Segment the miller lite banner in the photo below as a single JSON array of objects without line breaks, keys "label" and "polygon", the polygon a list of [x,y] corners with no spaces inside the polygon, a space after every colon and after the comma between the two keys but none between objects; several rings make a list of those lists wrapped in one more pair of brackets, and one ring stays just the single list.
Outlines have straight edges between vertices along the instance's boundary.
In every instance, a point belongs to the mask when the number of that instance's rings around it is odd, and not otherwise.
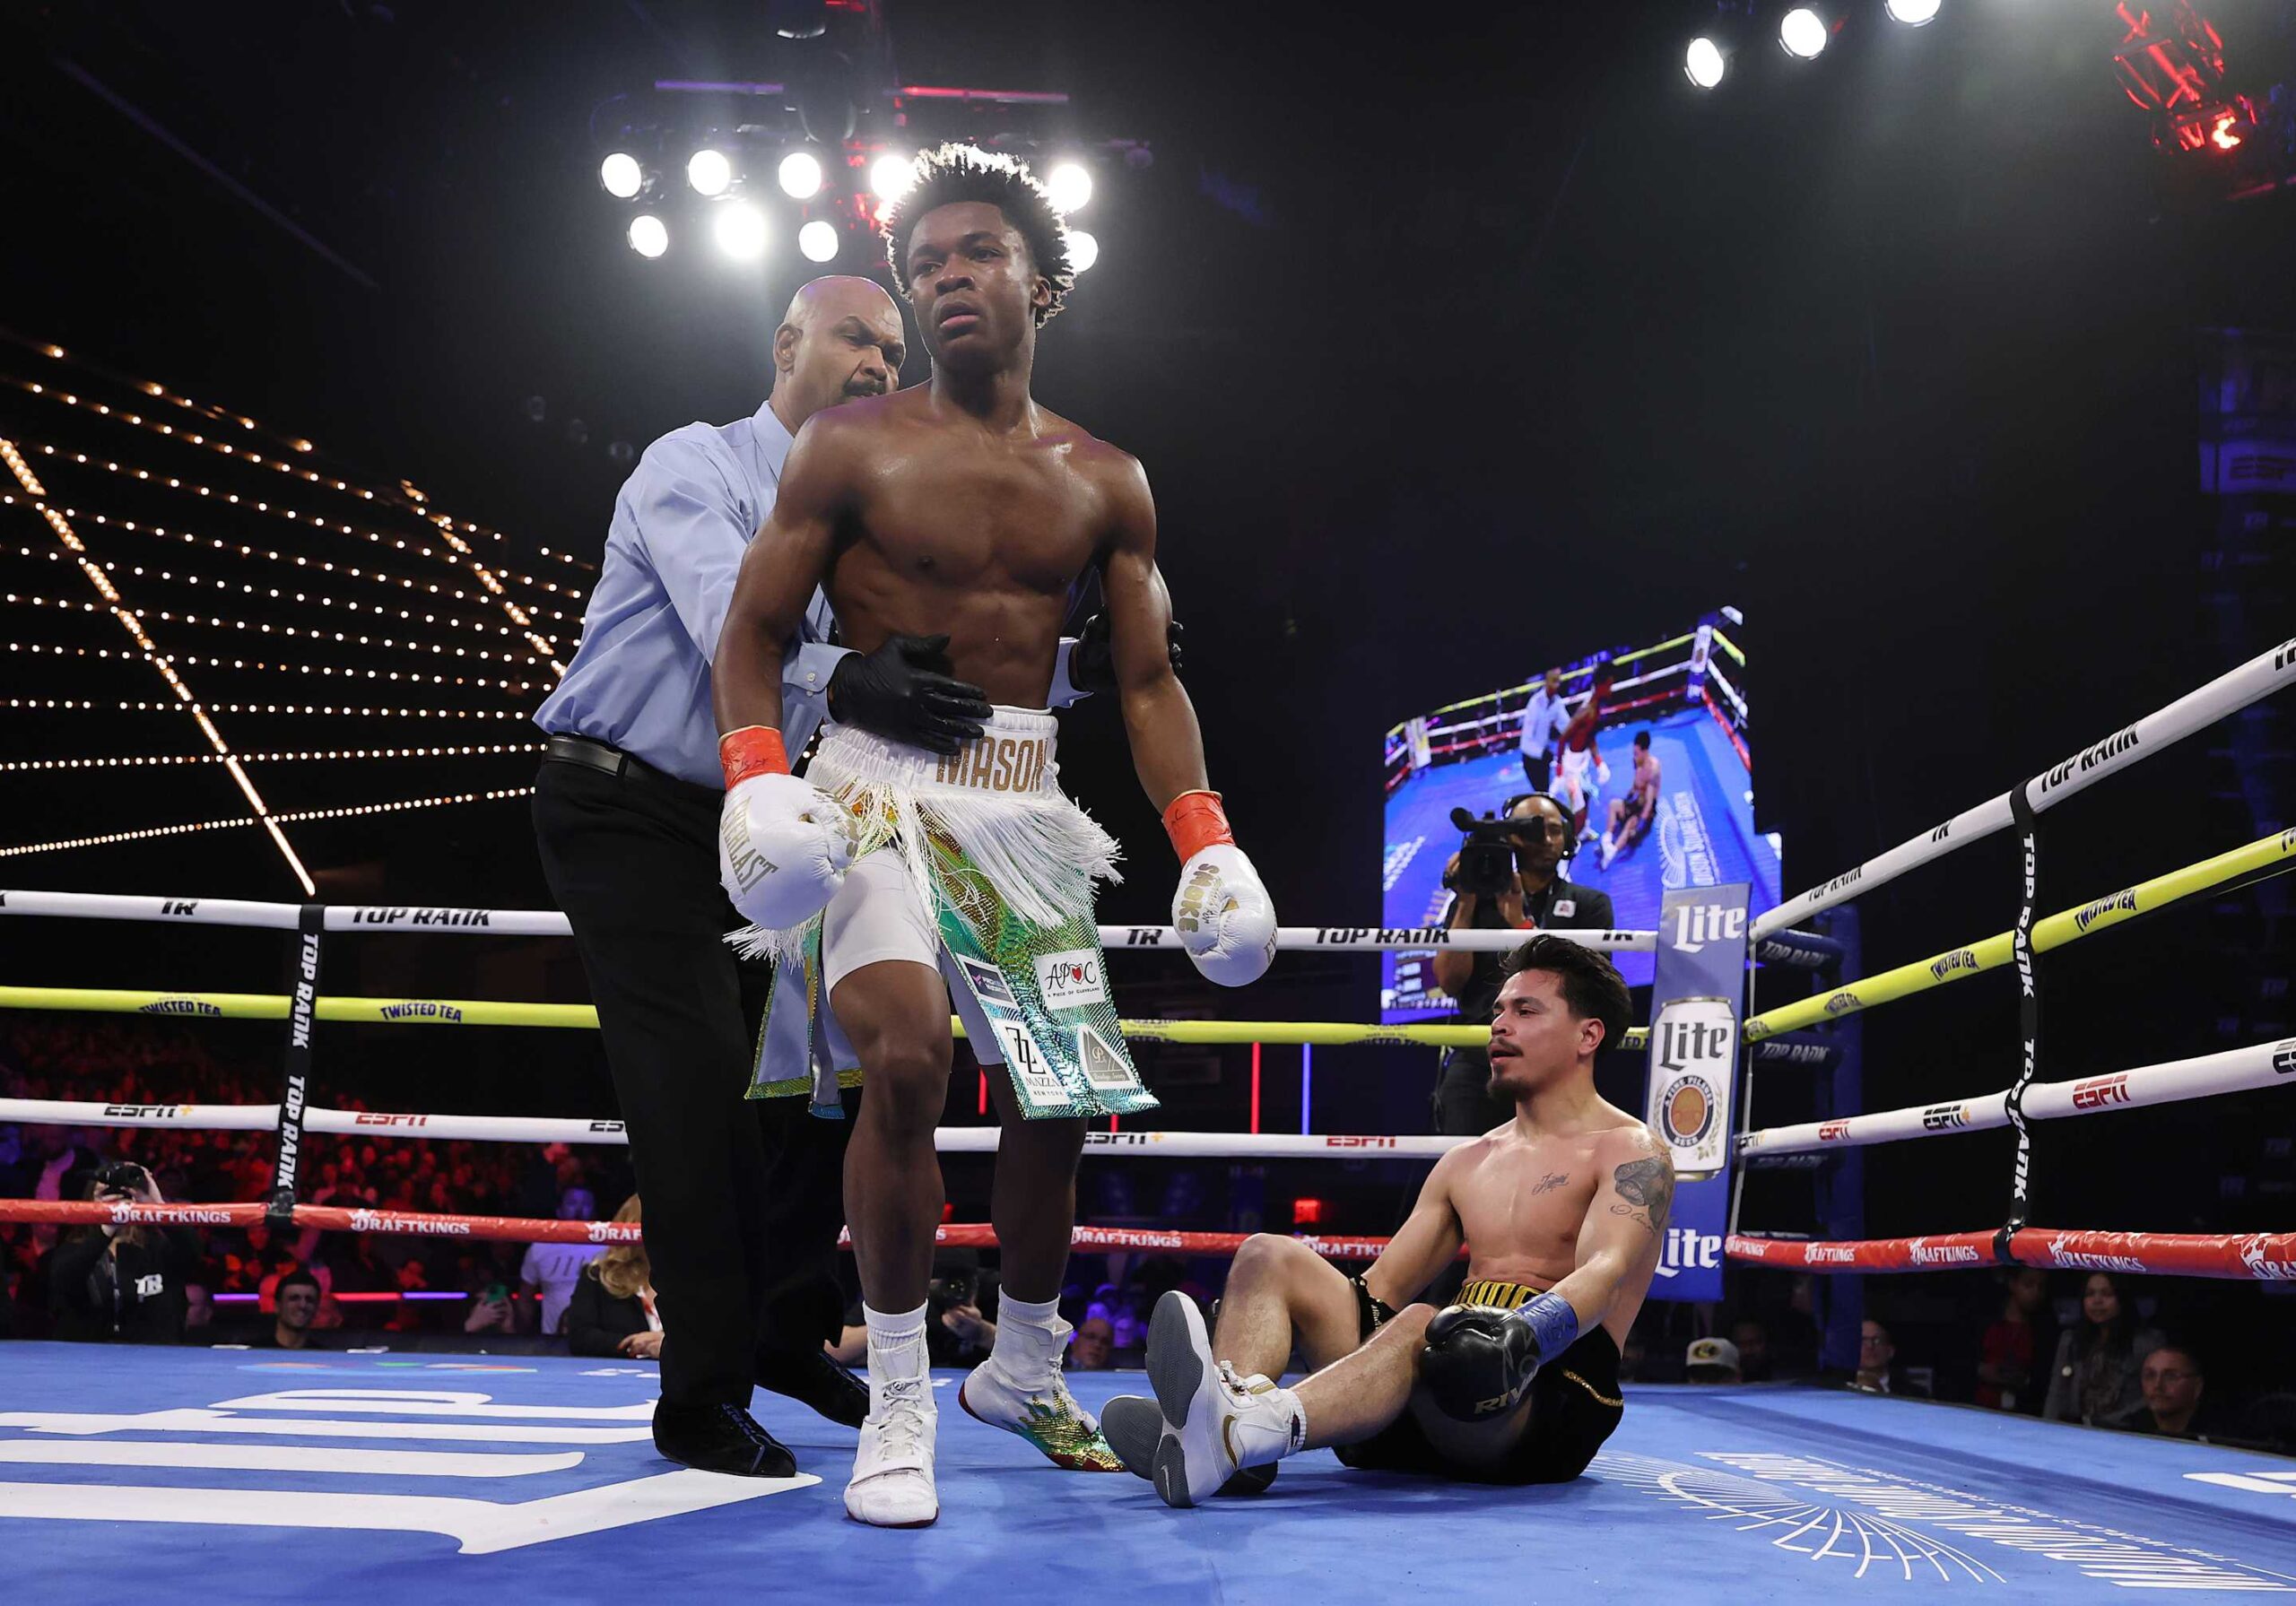
[{"label": "miller lite banner", "polygon": [[1677,1188],[1650,1298],[1706,1302],[1723,1298],[1723,1241],[1727,1217],[1734,1094],[1748,945],[1746,883],[1667,890],[1658,927],[1646,1091],[1647,1120],[1670,1147]]}]

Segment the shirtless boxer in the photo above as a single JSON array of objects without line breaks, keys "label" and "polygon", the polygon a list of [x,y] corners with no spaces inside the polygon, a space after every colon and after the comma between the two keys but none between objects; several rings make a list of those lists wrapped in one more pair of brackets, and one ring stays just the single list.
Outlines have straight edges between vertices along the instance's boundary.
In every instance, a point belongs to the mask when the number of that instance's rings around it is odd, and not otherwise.
[{"label": "shirtless boxer", "polygon": [[[1057,929],[1092,947],[1091,893],[1115,846],[1056,786],[1055,721],[1043,711],[1072,586],[1097,569],[1107,597],[1118,695],[1136,768],[1183,861],[1173,922],[1198,969],[1225,985],[1256,980],[1273,955],[1275,916],[1207,784],[1197,720],[1164,650],[1170,603],[1157,566],[1154,508],[1139,463],[1032,401],[1029,386],[1039,326],[1057,312],[1074,279],[1061,217],[1022,163],[967,147],[945,146],[918,160],[916,182],[884,219],[889,256],[934,362],[931,383],[816,414],[791,447],[773,510],[745,553],[718,647],[713,684],[727,786],[719,858],[730,897],[778,959],[813,967],[863,1075],[859,1111],[846,1158],[845,1201],[864,1296],[872,1401],[845,1500],[849,1515],[874,1525],[918,1527],[937,1517],[932,1454],[937,1418],[925,1344],[927,1281],[944,1193],[934,1139],[952,1063],[952,998],[984,1063],[1020,1055],[1033,1102],[1046,1092],[1043,1062],[1080,1055],[1094,1086],[1053,1089],[1072,1110],[1113,1082],[1146,1107],[1094,966],[1032,968],[1024,938]],[[1072,1230],[1082,1116],[1022,1120],[1020,1090],[1004,1075],[991,1077],[1004,1124],[991,1212],[1003,1254],[1004,1291],[994,1351],[960,1392],[967,1412],[1024,1437],[1064,1467],[1115,1471],[1117,1462],[1060,1379],[1067,1328],[1057,1313]],[[791,777],[779,737],[781,657],[816,584],[823,586],[849,646],[865,652],[894,634],[946,635],[950,672],[997,704],[982,740],[952,758],[834,728],[803,780]],[[1094,994],[1107,1036],[1058,1035],[1078,990]],[[985,948],[961,967],[950,944],[960,938]]]},{"label": "shirtless boxer", "polygon": [[1597,664],[1589,694],[1565,728],[1561,742],[1560,783],[1555,791],[1568,805],[1574,838],[1581,842],[1595,835],[1587,817],[1596,792],[1608,778],[1608,767],[1603,762],[1596,739],[1597,727],[1615,673],[1611,664]]},{"label": "shirtless boxer", "polygon": [[1644,729],[1633,738],[1632,780],[1628,795],[1613,801],[1600,853],[1600,867],[1606,870],[1619,853],[1647,834],[1654,820],[1661,777],[1661,765],[1651,750],[1650,733]]},{"label": "shirtless boxer", "polygon": [[[1559,937],[1535,934],[1510,955],[1491,1033],[1492,1087],[1517,1102],[1513,1121],[1448,1152],[1433,1168],[1411,1216],[1369,1272],[1351,1280],[1293,1238],[1256,1234],[1239,1250],[1220,1307],[1216,1339],[1185,1293],[1165,1294],[1152,1316],[1146,1362],[1155,1400],[1111,1401],[1103,1419],[1112,1443],[1136,1471],[1144,1464],[1166,1504],[1189,1507],[1234,1481],[1236,1493],[1264,1486],[1279,1457],[1328,1445],[1350,1467],[1419,1471],[1492,1483],[1561,1482],[1578,1476],[1623,1415],[1617,1375],[1619,1348],[1641,1305],[1659,1258],[1674,1186],[1668,1151],[1642,1121],[1599,1098],[1593,1085],[1593,1055],[1629,1022],[1628,990],[1607,958]],[[1461,1304],[1439,1311],[1412,1300],[1465,1243],[1472,1249]],[[1293,1388],[1274,1385],[1296,1346],[1315,1372]]]}]

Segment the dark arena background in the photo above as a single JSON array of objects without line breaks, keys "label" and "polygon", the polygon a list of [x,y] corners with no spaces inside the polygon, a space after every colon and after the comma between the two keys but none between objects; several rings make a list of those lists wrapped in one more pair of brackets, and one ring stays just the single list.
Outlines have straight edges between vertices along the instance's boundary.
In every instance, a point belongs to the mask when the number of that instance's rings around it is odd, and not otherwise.
[{"label": "dark arena background", "polygon": [[[789,0],[160,5],[0,8],[0,1599],[61,1602],[203,1571],[238,1598],[711,1598],[747,1583],[811,1599],[1059,1589],[1123,1601],[1383,1600],[1499,1579],[1535,1602],[1652,1588],[1718,1599],[2296,1590],[2296,4],[2290,0],[1772,0],[1446,8]],[[592,994],[537,849],[538,709],[581,651],[620,491],[669,431],[763,416],[785,307],[822,273],[892,282],[878,221],[944,141],[1027,161],[1066,221],[1075,282],[1039,337],[1033,396],[1144,465],[1209,776],[1280,923],[1265,977],[1230,991],[1176,951],[1172,858],[1109,692],[1061,712],[1058,781],[1125,848],[1073,981],[1117,1014],[1156,1110],[1091,1121],[1057,1317],[1076,1403],[1166,1391],[1177,1326],[1300,1245],[1362,1274],[1452,1147],[1437,1089],[1482,1054],[1491,1014],[1436,968],[1557,929],[1616,961],[1641,1030],[1596,1055],[1593,1085],[1672,1155],[1681,1188],[1618,1355],[1623,1417],[1578,1477],[1525,1486],[1356,1468],[1310,1447],[1264,1493],[1170,1511],[1148,1481],[1065,1472],[959,1404],[970,1368],[1002,1366],[990,1076],[961,1042],[938,1128],[947,1198],[927,1307],[938,1410],[938,1523],[878,1532],[839,1505],[856,1433],[763,1386],[749,1407],[799,1471],[744,1479],[657,1448],[678,1291],[597,1349],[561,1319],[641,1237],[622,1201],[679,1185],[670,1145],[638,1176]],[[1471,821],[1545,791],[1576,851],[1521,919],[1458,920]],[[704,1251],[734,1266],[791,1202],[726,1191]],[[833,1351],[865,1379],[872,1365],[855,1256],[839,1253]],[[1548,668],[1591,751],[1524,732]],[[913,307],[899,386],[936,383]],[[1066,633],[1112,601],[1091,570],[1070,589]],[[830,1225],[835,1154],[801,1185]],[[751,1121],[730,1081],[709,1121]]]}]

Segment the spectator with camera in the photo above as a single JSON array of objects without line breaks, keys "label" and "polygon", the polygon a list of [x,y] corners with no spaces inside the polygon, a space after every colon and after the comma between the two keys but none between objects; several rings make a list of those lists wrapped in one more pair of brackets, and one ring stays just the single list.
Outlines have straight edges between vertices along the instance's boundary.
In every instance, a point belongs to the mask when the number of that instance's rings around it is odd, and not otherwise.
[{"label": "spectator with camera", "polygon": [[[1576,847],[1565,806],[1542,792],[1511,801],[1504,820],[1476,819],[1455,809],[1452,820],[1466,836],[1445,872],[1444,886],[1454,893],[1444,924],[1451,930],[1607,930],[1614,918],[1608,894],[1563,879],[1561,872]],[[1482,1048],[1461,1048],[1446,1055],[1434,1099],[1436,1131],[1445,1135],[1478,1135],[1513,1119],[1513,1106],[1491,1097],[1489,1056]],[[1489,1024],[1501,983],[1500,954],[1439,950],[1432,963],[1435,984],[1457,1001],[1458,1020],[1470,1024]]]},{"label": "spectator with camera", "polygon": [[[154,1227],[109,1222],[74,1229],[52,1251],[48,1278],[57,1338],[82,1341],[179,1342],[184,1335],[186,1315],[185,1288],[201,1258],[197,1237],[186,1226]],[[148,1171],[133,1162],[114,1161],[100,1168],[86,1193],[98,1204],[162,1204],[163,1198]]]}]

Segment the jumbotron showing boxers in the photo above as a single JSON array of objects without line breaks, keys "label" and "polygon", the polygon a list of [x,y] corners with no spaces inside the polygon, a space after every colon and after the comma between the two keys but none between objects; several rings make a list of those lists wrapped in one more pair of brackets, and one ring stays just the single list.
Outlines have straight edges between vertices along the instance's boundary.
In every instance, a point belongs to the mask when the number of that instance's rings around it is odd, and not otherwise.
[{"label": "jumbotron showing boxers", "polygon": [[0,265],[0,1600],[35,1606],[210,1586],[251,1601],[797,1598],[1366,1606],[1424,1596],[1842,1602],[1974,1589],[2031,1601],[2296,1591],[2296,1025],[2286,938],[2296,851],[2296,39],[2282,0],[2023,7],[1941,0],[1426,10],[1379,19],[1303,4],[908,8],[880,0],[687,0],[528,17],[484,6],[35,10],[4,53],[15,247]]}]

